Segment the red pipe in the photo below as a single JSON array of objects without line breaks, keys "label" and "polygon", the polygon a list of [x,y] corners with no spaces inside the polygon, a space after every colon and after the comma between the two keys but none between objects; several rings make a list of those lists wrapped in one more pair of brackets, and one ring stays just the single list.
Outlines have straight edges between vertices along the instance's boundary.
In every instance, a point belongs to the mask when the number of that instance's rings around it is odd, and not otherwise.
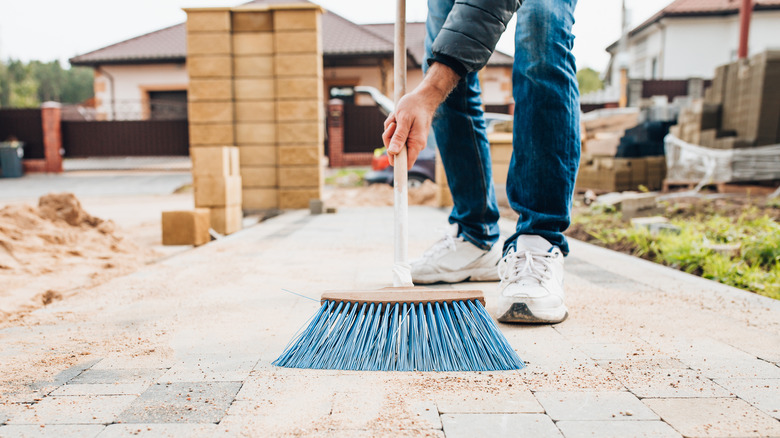
[{"label": "red pipe", "polygon": [[748,49],[749,31],[753,6],[753,0],[742,0],[740,8],[740,29],[738,53],[738,59],[745,59],[748,55]]}]

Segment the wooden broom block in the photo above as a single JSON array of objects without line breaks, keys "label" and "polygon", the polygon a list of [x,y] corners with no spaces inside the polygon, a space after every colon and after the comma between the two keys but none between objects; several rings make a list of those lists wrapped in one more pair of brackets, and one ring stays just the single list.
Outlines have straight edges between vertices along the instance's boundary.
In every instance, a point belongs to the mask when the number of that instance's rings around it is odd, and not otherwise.
[{"label": "wooden broom block", "polygon": [[326,291],[321,298],[322,302],[328,301],[362,303],[412,303],[445,302],[450,303],[458,301],[464,301],[477,300],[481,302],[484,307],[485,303],[484,294],[481,290],[453,290],[433,289],[421,287],[389,287],[383,289],[368,291]]}]

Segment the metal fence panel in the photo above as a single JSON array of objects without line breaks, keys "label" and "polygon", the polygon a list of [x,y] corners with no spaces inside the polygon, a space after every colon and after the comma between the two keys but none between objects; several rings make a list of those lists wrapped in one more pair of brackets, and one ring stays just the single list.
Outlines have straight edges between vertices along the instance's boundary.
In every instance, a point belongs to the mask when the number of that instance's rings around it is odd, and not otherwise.
[{"label": "metal fence panel", "polygon": [[63,145],[66,157],[132,156],[163,156],[188,155],[188,122],[184,120],[145,120],[141,121],[62,121]]},{"label": "metal fence panel", "polygon": [[0,141],[6,141],[13,137],[25,143],[24,150],[24,154],[25,158],[35,158],[39,159],[44,158],[43,131],[42,124],[41,110],[37,108],[33,109],[0,109]]}]

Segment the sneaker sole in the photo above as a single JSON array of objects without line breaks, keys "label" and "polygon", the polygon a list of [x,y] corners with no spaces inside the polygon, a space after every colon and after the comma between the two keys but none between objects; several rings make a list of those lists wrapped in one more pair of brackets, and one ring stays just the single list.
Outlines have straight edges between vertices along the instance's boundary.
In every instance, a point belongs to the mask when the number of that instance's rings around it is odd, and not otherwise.
[{"label": "sneaker sole", "polygon": [[[536,313],[532,312],[526,303],[514,303],[503,315],[498,318],[498,321],[504,323],[516,323],[539,324],[553,324],[562,322],[569,316],[565,306],[550,311],[542,312],[537,311]],[[561,312],[563,312],[561,317]]]},{"label": "sneaker sole", "polygon": [[496,267],[477,269],[444,273],[440,273],[418,276],[413,276],[413,282],[421,284],[446,283],[459,283],[467,281],[480,282],[495,282],[499,281]]}]

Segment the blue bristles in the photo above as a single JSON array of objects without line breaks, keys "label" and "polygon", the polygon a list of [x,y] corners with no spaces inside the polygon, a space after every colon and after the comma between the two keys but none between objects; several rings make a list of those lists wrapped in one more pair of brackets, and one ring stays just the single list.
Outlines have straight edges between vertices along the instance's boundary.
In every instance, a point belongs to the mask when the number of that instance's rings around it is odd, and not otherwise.
[{"label": "blue bristles", "polygon": [[347,302],[325,301],[303,331],[291,341],[283,353],[273,364],[278,366],[295,368],[384,371],[480,371],[521,369],[525,366],[495,324],[482,304],[476,299],[450,302],[402,303],[372,303],[358,304]]}]

